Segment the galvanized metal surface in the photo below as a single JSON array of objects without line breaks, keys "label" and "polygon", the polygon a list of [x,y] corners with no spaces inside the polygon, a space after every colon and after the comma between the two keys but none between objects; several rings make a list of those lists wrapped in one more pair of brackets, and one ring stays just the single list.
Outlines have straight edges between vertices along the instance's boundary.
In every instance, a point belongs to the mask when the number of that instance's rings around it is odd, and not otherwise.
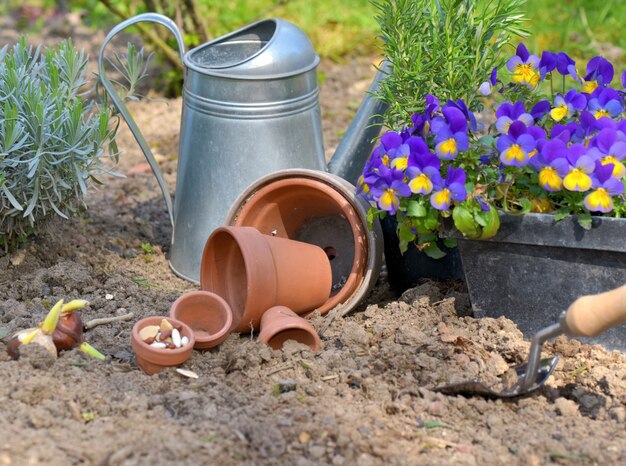
[{"label": "galvanized metal surface", "polygon": [[[101,82],[130,128],[151,166],[163,194],[173,227],[170,266],[178,276],[197,283],[203,247],[211,232],[224,223],[227,211],[240,193],[258,178],[283,169],[298,168],[326,171],[316,70],[320,60],[307,36],[295,25],[280,19],[271,19],[258,22],[200,46],[185,54],[182,36],[175,23],[165,16],[153,13],[146,13],[126,20],[111,30],[101,48],[98,62]],[[170,194],[148,145],[125,105],[106,76],[103,58],[106,46],[113,37],[128,26],[143,21],[153,22],[167,27],[175,36],[185,67],[185,75],[175,202],[173,208]],[[385,106],[368,95],[333,160],[333,166],[339,174],[355,180],[371,150],[372,140],[378,133],[379,127],[370,127],[372,116],[384,112]],[[386,71],[381,71],[377,79],[384,77]]]}]

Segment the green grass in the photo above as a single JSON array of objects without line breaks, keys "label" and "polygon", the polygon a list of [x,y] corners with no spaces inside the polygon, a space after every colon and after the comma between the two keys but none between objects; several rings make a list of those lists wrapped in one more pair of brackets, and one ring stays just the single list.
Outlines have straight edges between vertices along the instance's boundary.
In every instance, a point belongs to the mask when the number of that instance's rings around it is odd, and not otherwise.
[{"label": "green grass", "polygon": [[626,67],[626,33],[626,2],[622,0],[527,0],[527,14],[532,35],[524,41],[534,53],[546,50],[555,52],[564,51],[578,62],[579,71],[584,72],[584,67],[589,59],[598,54],[605,56],[616,66],[616,73]]}]

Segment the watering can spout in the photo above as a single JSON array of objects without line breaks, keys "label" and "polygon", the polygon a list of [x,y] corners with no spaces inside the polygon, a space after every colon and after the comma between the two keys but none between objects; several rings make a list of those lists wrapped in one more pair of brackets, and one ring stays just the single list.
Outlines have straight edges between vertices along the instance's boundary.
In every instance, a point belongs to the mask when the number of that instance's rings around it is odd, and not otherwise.
[{"label": "watering can spout", "polygon": [[380,132],[382,123],[382,117],[389,105],[375,97],[381,81],[390,73],[390,65],[388,61],[384,61],[372,83],[351,124],[341,141],[328,165],[328,171],[356,185],[363,168],[371,152],[374,140]]}]

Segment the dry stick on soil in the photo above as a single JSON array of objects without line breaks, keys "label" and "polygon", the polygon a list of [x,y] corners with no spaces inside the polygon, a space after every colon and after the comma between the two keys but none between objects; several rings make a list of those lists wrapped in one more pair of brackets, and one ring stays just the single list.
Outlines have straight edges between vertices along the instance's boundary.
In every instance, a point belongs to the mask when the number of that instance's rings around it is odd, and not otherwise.
[{"label": "dry stick on soil", "polygon": [[103,318],[98,318],[91,320],[84,324],[84,328],[88,330],[100,325],[110,324],[111,323],[121,321],[126,321],[131,320],[134,316],[133,311],[123,315]]},{"label": "dry stick on soil", "polygon": [[294,368],[293,364],[287,364],[287,365],[279,367],[267,372],[265,375],[266,377],[285,370],[292,369]]}]

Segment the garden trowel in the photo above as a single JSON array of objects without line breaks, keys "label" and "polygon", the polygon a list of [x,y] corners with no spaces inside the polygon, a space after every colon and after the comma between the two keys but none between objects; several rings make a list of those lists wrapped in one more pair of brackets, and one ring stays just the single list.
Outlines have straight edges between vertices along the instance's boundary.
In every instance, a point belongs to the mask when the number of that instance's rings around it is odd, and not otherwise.
[{"label": "garden trowel", "polygon": [[550,376],[558,363],[559,355],[541,360],[541,350],[544,342],[561,334],[571,336],[594,337],[616,325],[626,322],[626,285],[621,287],[601,294],[584,296],[576,300],[567,310],[562,313],[558,322],[539,331],[532,338],[530,351],[526,363],[512,368],[517,376],[517,380],[508,388],[498,391],[477,380],[463,382],[437,387],[434,390],[447,395],[474,395],[495,398],[510,398],[526,394],[540,388]]}]

